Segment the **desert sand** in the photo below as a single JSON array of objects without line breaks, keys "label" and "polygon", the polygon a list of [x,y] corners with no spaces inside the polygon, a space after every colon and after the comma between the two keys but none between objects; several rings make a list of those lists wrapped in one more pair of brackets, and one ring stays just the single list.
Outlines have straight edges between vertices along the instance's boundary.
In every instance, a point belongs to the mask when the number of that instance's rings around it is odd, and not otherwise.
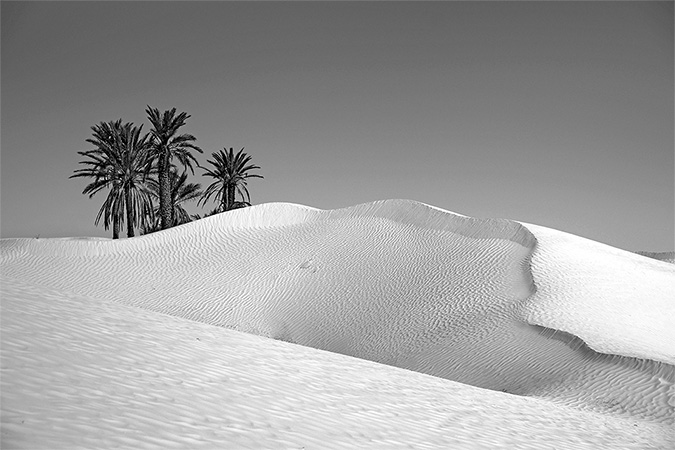
[{"label": "desert sand", "polygon": [[502,219],[474,219],[413,201],[389,200],[329,211],[282,203],[265,204],[221,214],[158,233],[131,239],[5,239],[1,240],[2,293],[2,448],[616,448],[672,448],[675,444],[675,266],[665,257],[635,254],[549,228]]}]

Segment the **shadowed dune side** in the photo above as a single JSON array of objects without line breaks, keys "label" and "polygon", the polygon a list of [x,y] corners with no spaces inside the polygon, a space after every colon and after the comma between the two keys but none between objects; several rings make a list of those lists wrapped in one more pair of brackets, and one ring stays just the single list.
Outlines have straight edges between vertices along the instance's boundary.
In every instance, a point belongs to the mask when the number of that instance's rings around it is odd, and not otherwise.
[{"label": "shadowed dune side", "polygon": [[[668,333],[660,319],[633,332],[628,339],[612,330],[606,348],[593,345],[606,330],[602,317],[584,318],[568,305],[583,302],[588,289],[568,277],[569,264],[574,268],[574,255],[557,265],[558,253],[566,254],[564,245],[551,250],[536,242],[541,233],[547,245],[555,245],[556,232],[538,231],[534,234],[516,221],[469,218],[410,201],[392,199],[328,212],[290,204],[269,204],[233,211],[152,235],[122,241],[42,240],[13,240],[3,243],[3,277],[78,295],[106,299],[167,314],[413,370],[484,388],[549,399],[582,408],[625,414],[664,423],[673,423],[672,366],[629,364],[599,355],[597,350],[620,355],[634,335],[640,339],[626,356],[669,362],[675,352],[666,343],[653,344]],[[613,286],[614,273],[596,287],[606,296],[624,298],[637,289],[646,297],[654,294],[663,298],[662,288],[672,274],[654,275],[655,268],[648,269],[641,275],[662,280],[654,285],[632,285],[626,295]],[[576,348],[533,325],[564,331],[591,341],[590,347]],[[614,315],[625,322],[632,312],[623,309]],[[559,310],[566,319],[558,323]]]}]

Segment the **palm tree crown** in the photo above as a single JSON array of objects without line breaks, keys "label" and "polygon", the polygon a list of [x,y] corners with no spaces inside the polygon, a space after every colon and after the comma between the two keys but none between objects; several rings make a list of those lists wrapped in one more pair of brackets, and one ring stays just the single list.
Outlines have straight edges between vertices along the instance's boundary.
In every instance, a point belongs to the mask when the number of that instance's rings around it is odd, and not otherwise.
[{"label": "palm tree crown", "polygon": [[176,115],[176,108],[160,113],[158,109],[147,106],[146,111],[149,120],[152,125],[151,133],[153,145],[152,156],[155,161],[158,174],[159,190],[159,212],[162,230],[171,227],[171,219],[170,174],[173,158],[177,159],[184,167],[188,168],[194,173],[192,162],[198,163],[190,151],[195,150],[202,153],[204,152],[193,143],[197,140],[192,134],[177,134],[179,129],[184,126],[190,115],[184,112]]},{"label": "palm tree crown", "polygon": [[[257,165],[249,164],[251,156],[243,152],[243,148],[235,155],[231,147],[227,152],[223,149],[216,153],[212,153],[213,160],[206,161],[214,167],[211,169],[202,167],[205,171],[205,175],[215,178],[215,181],[207,187],[199,203],[204,203],[214,195],[217,203],[221,212],[250,205],[250,197],[247,187],[247,179],[255,177],[258,178],[264,178],[263,176],[255,174],[249,174],[249,170],[260,169]],[[235,201],[237,192],[240,196],[242,201]]]},{"label": "palm tree crown", "polygon": [[89,159],[79,162],[87,167],[78,170],[69,178],[82,177],[94,178],[94,181],[85,187],[83,194],[89,194],[90,198],[105,188],[109,189],[108,196],[96,216],[95,225],[99,224],[101,218],[104,218],[104,227],[107,231],[111,222],[113,226],[113,239],[119,238],[119,225],[126,220],[128,237],[134,237],[134,227],[144,226],[146,218],[152,216],[152,208],[150,193],[145,183],[150,161],[150,139],[148,135],[141,136],[142,126],[137,127],[130,123],[122,124],[122,119],[92,126],[93,137],[85,141],[94,145],[94,149],[77,153]]}]

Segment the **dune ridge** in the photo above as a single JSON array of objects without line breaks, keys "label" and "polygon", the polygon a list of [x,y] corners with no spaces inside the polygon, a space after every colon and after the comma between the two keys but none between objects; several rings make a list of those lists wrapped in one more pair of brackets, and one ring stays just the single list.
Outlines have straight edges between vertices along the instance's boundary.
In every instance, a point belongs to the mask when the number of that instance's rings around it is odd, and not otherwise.
[{"label": "dune ridge", "polygon": [[523,224],[536,236],[538,243],[532,254],[532,275],[538,290],[523,305],[522,315],[528,323],[567,332],[580,338],[591,348],[600,353],[655,360],[671,365],[675,365],[675,304],[672,300],[675,289],[675,267],[671,264],[642,256],[564,232],[531,224]]},{"label": "dune ridge", "polygon": [[229,231],[278,229],[289,226],[312,223],[318,220],[327,221],[361,217],[379,218],[422,228],[441,231],[449,231],[475,239],[495,238],[511,240],[526,247],[533,247],[536,243],[536,239],[525,226],[513,221],[504,219],[479,219],[461,215],[419,202],[407,200],[382,200],[334,210],[323,210],[293,203],[268,203],[230,211],[225,214],[217,214],[194,222],[155,233],[136,237],[131,240],[122,238],[118,240],[85,237],[40,239],[36,238],[0,239],[0,248],[8,252],[37,250],[41,253],[63,255],[99,255],[106,252],[119,252],[144,250],[177,238],[184,239],[186,235],[210,234],[217,229],[219,233]]},{"label": "dune ridge", "polygon": [[3,283],[22,282],[67,294],[99,299],[408,369],[487,389],[543,399],[580,409],[670,425],[675,422],[673,307],[671,299],[675,268],[671,265],[543,227],[499,219],[474,219],[413,201],[386,200],[328,212],[293,204],[270,204],[232,211],[154,234],[128,240],[38,239],[1,240]]}]

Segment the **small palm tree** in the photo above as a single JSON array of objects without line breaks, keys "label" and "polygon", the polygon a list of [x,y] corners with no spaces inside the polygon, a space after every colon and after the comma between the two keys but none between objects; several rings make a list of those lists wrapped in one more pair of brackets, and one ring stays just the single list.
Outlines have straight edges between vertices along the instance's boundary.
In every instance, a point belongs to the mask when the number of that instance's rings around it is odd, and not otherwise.
[{"label": "small palm tree", "polygon": [[[170,181],[171,217],[170,227],[190,222],[200,217],[192,216],[183,208],[182,204],[189,201],[193,201],[198,199],[202,196],[201,185],[196,183],[187,183],[187,172],[183,171],[179,176],[176,166],[171,168],[169,177]],[[161,230],[161,224],[159,221],[159,205],[154,208],[154,221],[149,227],[144,230],[145,234],[152,232]],[[150,189],[152,198],[157,201],[160,197],[159,191],[160,187],[159,183],[156,179],[152,178],[148,180],[148,186]]]},{"label": "small palm tree", "polygon": [[193,143],[197,140],[192,134],[177,134],[179,129],[185,124],[190,115],[184,112],[176,115],[176,107],[161,114],[158,109],[147,106],[146,111],[149,120],[153,127],[151,131],[153,146],[152,156],[156,163],[159,187],[159,211],[161,230],[171,227],[171,198],[170,173],[174,157],[186,168],[190,169],[194,173],[192,162],[198,163],[190,151],[195,150],[202,153],[204,152]]},{"label": "small palm tree", "polygon": [[[219,212],[227,211],[241,207],[250,206],[250,197],[247,187],[247,179],[256,177],[261,178],[265,177],[255,174],[249,174],[249,170],[260,169],[257,165],[249,164],[251,156],[243,152],[243,148],[235,155],[232,148],[227,151],[221,150],[217,153],[212,153],[213,159],[206,161],[214,167],[211,169],[199,166],[206,171],[205,175],[215,178],[215,181],[207,187],[200,201],[203,204],[214,195],[217,203]],[[236,196],[237,192],[240,196],[242,201],[236,201]]]},{"label": "small palm tree", "polygon": [[105,188],[109,189],[107,198],[99,211],[95,220],[96,226],[103,217],[105,230],[112,222],[113,230],[113,239],[118,239],[120,224],[126,220],[128,237],[134,237],[134,227],[142,227],[146,225],[146,218],[152,216],[152,204],[149,190],[146,184],[146,176],[150,162],[150,135],[141,136],[142,126],[137,127],[130,123],[122,124],[122,119],[91,126],[93,137],[85,141],[94,145],[94,149],[77,153],[89,159],[79,162],[87,167],[78,170],[69,178],[84,177],[94,178],[94,181],[85,187],[83,194],[89,194],[89,199]]}]

